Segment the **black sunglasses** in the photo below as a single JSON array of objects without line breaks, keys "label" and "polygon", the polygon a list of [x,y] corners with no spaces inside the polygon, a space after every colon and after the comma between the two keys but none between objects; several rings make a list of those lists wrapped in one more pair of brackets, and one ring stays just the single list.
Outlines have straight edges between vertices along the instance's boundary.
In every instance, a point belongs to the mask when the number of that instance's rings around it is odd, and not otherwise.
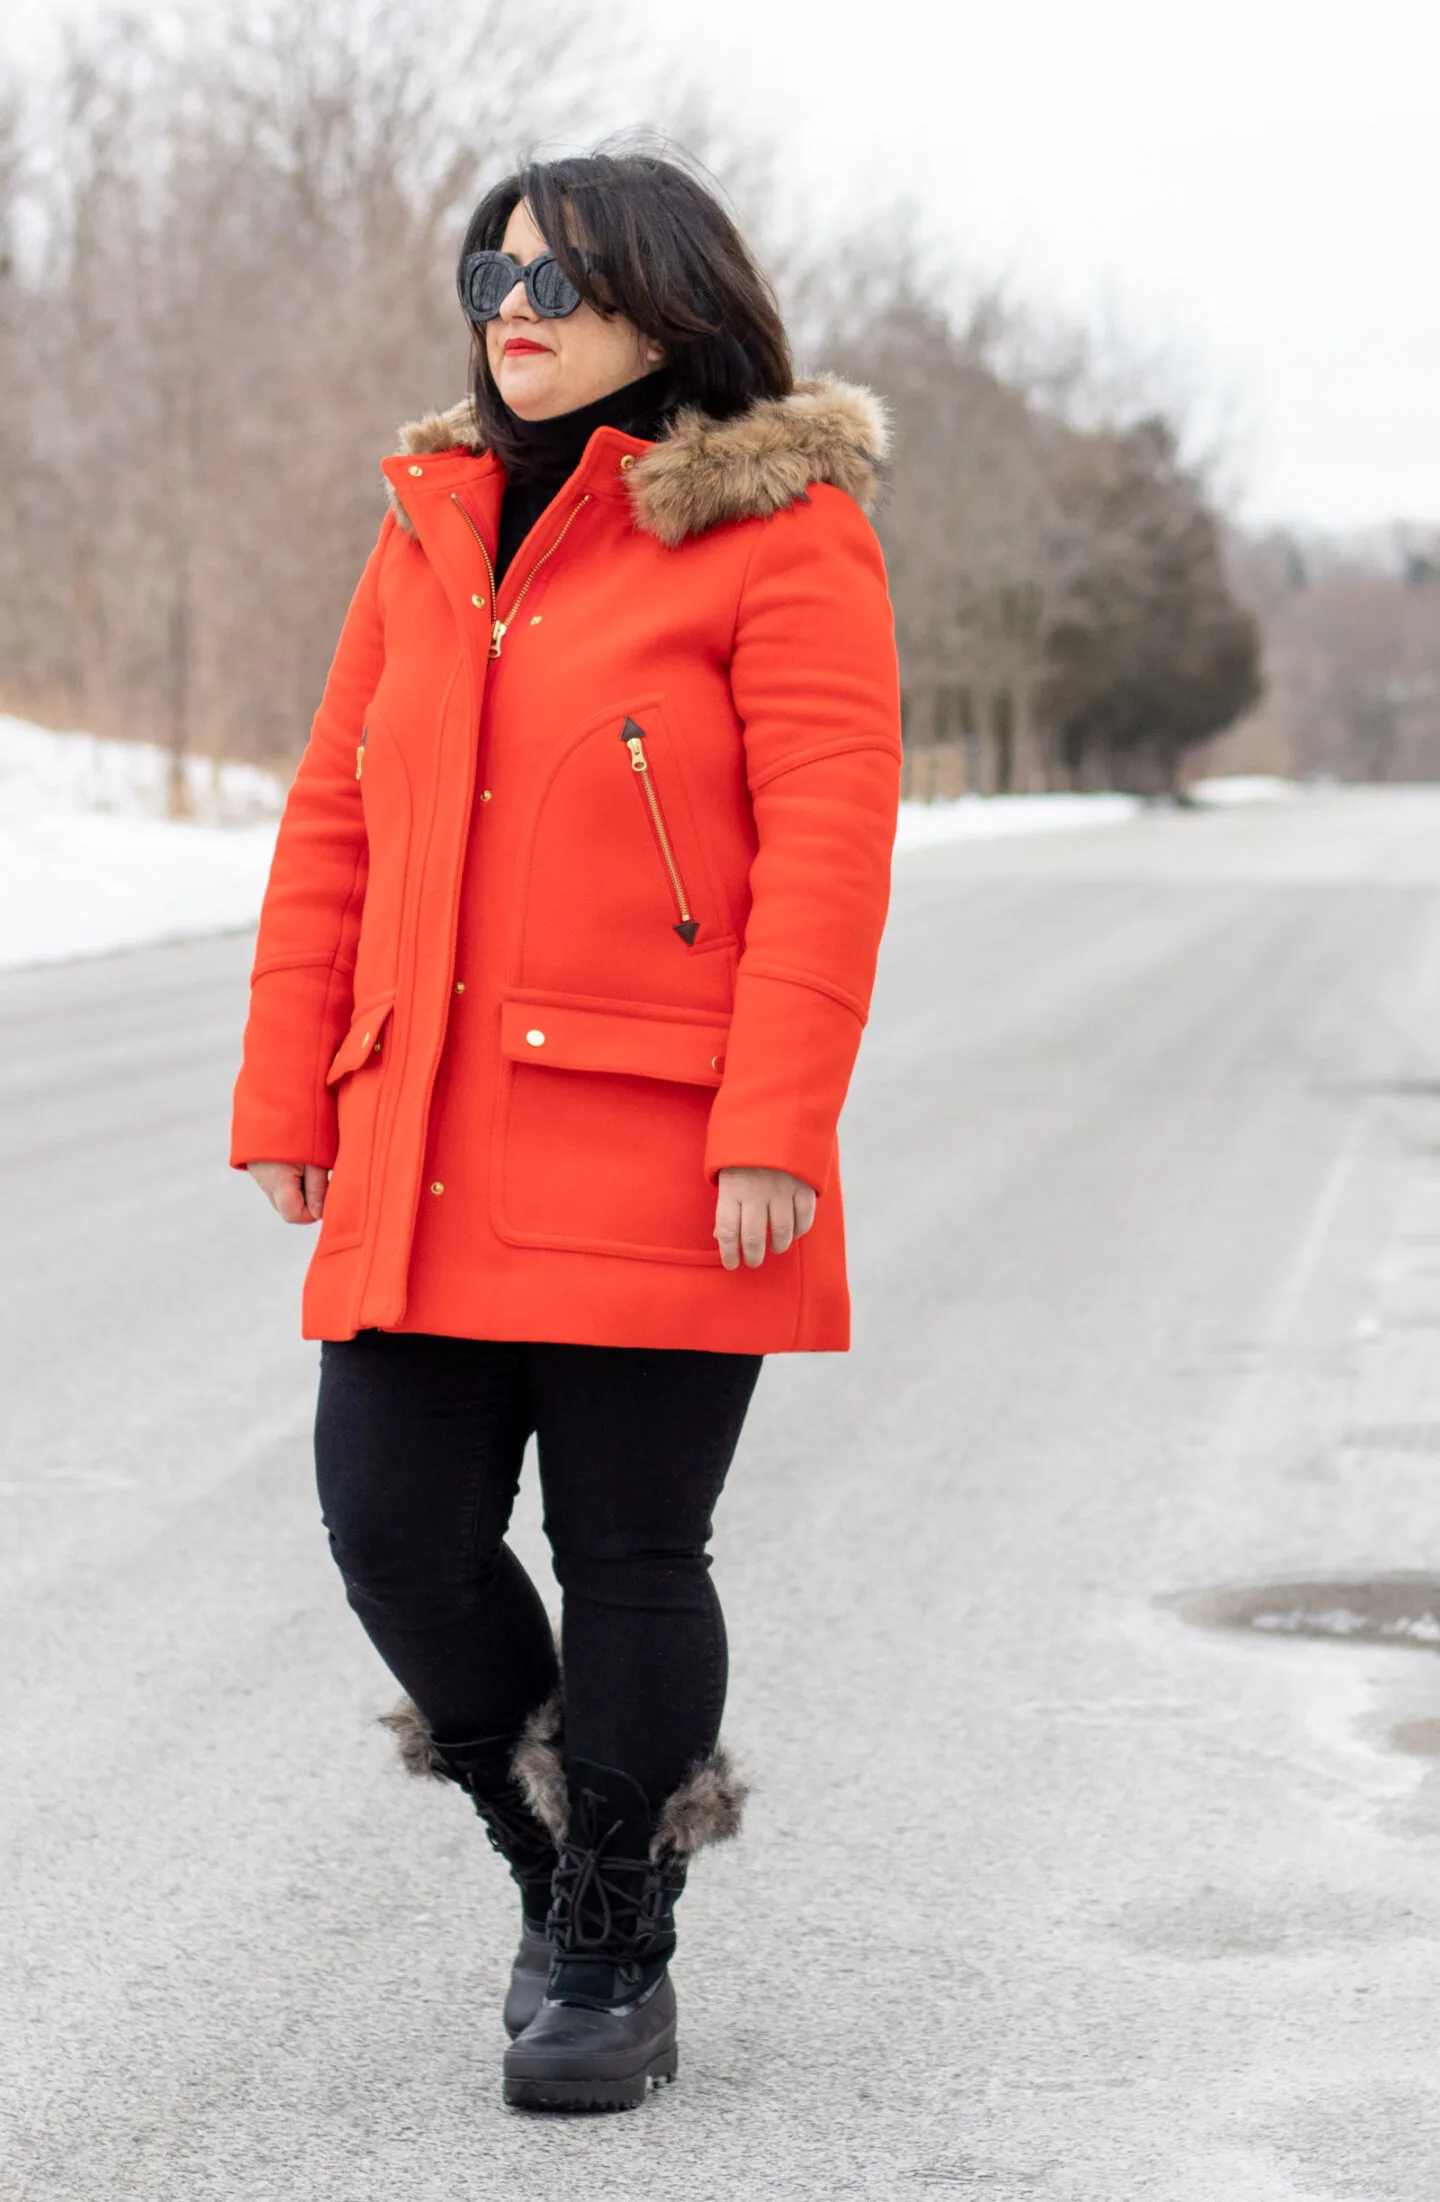
[{"label": "black sunglasses", "polygon": [[547,249],[523,267],[509,254],[496,250],[484,250],[467,255],[459,272],[458,287],[463,310],[474,324],[483,325],[495,319],[516,284],[522,281],[532,310],[543,319],[559,319],[572,314],[580,304],[582,294],[563,271],[553,253]]}]

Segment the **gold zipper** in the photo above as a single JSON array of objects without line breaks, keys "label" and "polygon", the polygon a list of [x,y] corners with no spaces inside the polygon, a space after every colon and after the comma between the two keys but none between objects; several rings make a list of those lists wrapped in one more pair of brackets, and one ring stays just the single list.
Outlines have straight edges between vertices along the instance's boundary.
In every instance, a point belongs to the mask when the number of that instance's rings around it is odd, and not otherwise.
[{"label": "gold zipper", "polygon": [[559,549],[581,509],[591,501],[588,493],[582,496],[569,513],[559,533],[528,573],[512,605],[509,618],[502,620],[498,615],[498,587],[492,562],[484,541],[472,516],[457,494],[452,493],[451,500],[466,520],[481,552],[490,583],[493,619],[488,656],[492,661],[500,656],[505,636],[539,570]]},{"label": "gold zipper", "polygon": [[633,719],[627,718],[621,735],[629,751],[632,771],[638,776],[658,848],[667,871],[680,920],[673,929],[689,946],[699,930],[699,921],[692,916],[683,882],[673,850],[644,746],[644,734]]}]

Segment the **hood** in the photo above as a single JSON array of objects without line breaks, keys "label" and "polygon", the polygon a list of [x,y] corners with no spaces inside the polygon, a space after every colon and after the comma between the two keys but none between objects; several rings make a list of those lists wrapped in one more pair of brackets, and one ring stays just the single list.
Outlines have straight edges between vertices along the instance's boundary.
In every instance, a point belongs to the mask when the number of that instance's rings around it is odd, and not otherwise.
[{"label": "hood", "polygon": [[[811,483],[826,483],[845,491],[867,512],[873,502],[889,440],[885,408],[873,392],[829,375],[800,381],[786,398],[760,400],[739,416],[720,422],[692,408],[677,414],[669,434],[641,457],[626,479],[636,526],[672,548],[723,523],[771,515],[804,498]],[[400,430],[400,449],[411,454],[466,451],[479,455],[483,448],[469,399],[445,412],[423,416]],[[392,489],[397,521],[409,531],[410,523]]]}]

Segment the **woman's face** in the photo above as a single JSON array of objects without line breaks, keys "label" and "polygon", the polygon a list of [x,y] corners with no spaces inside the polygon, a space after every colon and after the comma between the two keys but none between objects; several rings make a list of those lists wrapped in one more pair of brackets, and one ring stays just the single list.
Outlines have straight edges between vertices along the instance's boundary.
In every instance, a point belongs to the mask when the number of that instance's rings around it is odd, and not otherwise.
[{"label": "woman's face", "polygon": [[[572,314],[556,320],[536,316],[522,283],[518,281],[484,332],[490,371],[504,401],[520,418],[538,422],[597,401],[663,364],[663,349],[620,316],[604,317],[584,299]],[[523,200],[511,212],[501,247],[523,267],[548,247]]]}]

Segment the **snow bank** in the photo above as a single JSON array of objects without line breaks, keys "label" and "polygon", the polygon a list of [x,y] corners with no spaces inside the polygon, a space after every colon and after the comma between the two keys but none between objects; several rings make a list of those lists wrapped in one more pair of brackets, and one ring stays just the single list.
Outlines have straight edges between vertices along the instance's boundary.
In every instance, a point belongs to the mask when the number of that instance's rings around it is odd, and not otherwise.
[{"label": "snow bank", "polygon": [[1276,775],[1254,774],[1221,776],[1200,779],[1191,784],[1187,792],[1196,801],[1207,806],[1224,807],[1288,800],[1301,792],[1295,782]]},{"label": "snow bank", "polygon": [[257,918],[285,790],[277,778],[252,766],[189,759],[186,782],[195,819],[176,823],[163,817],[170,760],[161,748],[58,733],[0,715],[0,968],[18,968],[246,927]]},{"label": "snow bank", "polygon": [[[58,733],[0,715],[0,969],[36,965],[248,927],[258,916],[285,790],[279,779],[252,766],[193,758],[186,765],[192,819],[179,823],[164,818],[169,758],[159,746],[114,742],[78,733]],[[1131,796],[1051,794],[902,803],[895,845],[899,853],[949,843],[1075,831],[1130,820],[1143,806]],[[1205,792],[1253,783],[1204,782],[1194,791],[1201,801],[1236,801],[1241,797]]]},{"label": "snow bank", "polygon": [[1115,824],[1135,817],[1144,806],[1138,798],[1129,795],[1057,793],[984,797],[969,796],[927,803],[908,801],[901,804],[895,847],[898,853],[947,843],[1073,831]]}]

